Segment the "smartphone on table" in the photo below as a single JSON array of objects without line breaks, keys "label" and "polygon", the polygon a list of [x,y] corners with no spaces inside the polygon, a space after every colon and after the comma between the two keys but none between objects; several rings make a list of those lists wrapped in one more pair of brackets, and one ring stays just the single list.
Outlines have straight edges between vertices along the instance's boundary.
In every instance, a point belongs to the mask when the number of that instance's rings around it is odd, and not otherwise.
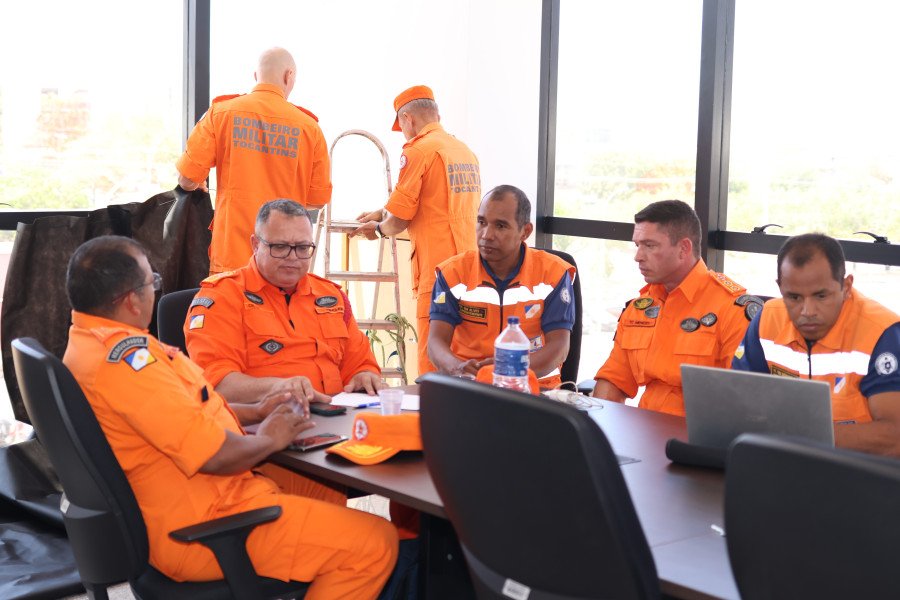
[{"label": "smartphone on table", "polygon": [[350,439],[345,435],[341,435],[330,433],[324,433],[297,439],[293,443],[288,446],[289,450],[305,452],[314,449],[326,447]]},{"label": "smartphone on table", "polygon": [[309,405],[310,413],[322,416],[335,416],[345,414],[347,410],[347,408],[343,406],[335,406],[328,403],[318,402],[311,402]]}]

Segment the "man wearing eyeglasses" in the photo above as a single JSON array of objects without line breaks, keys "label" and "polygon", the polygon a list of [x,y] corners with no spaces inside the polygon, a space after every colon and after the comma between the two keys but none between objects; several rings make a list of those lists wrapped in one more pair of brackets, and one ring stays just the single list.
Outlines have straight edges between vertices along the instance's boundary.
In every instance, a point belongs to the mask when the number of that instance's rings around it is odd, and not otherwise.
[{"label": "man wearing eyeglasses", "polygon": [[380,370],[365,335],[359,330],[346,295],[336,284],[309,273],[311,257],[315,249],[310,218],[306,210],[295,201],[281,199],[265,203],[258,213],[251,243],[253,254],[248,265],[237,270],[212,276],[202,282],[200,291],[193,301],[185,322],[186,344],[191,358],[203,368],[205,376],[231,404],[253,402],[278,379],[289,383],[307,376],[316,391],[316,401],[329,401],[331,395],[344,391],[363,391],[373,394],[381,387]]}]

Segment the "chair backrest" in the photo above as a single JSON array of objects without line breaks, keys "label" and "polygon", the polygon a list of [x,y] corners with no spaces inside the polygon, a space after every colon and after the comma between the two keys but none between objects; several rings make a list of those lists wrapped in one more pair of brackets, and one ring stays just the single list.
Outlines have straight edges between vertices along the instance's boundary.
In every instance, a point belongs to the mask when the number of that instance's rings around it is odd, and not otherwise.
[{"label": "chair backrest", "polygon": [[[581,275],[579,271],[576,275],[573,285],[575,312],[575,321],[570,338],[569,351],[561,369],[561,381],[577,382],[581,351],[582,333],[582,317],[583,313],[581,289]],[[569,253],[554,249],[545,249],[545,251],[561,258],[577,269],[577,265],[573,257]]]},{"label": "chair backrest", "polygon": [[566,404],[487,385],[432,373],[425,376],[421,387],[421,425],[425,459],[445,509],[457,533],[480,597],[499,597],[507,579],[529,587],[543,598],[657,598],[660,592],[655,565],[616,458],[601,428],[586,413]]},{"label": "chair backrest", "polygon": [[65,525],[82,580],[87,583],[107,584],[136,578],[147,568],[149,551],[145,523],[129,484],[109,445],[92,409],[75,379],[63,363],[32,338],[18,338],[12,342],[14,364],[25,406],[38,438],[45,447],[62,484],[64,495],[61,508]]},{"label": "chair backrest", "polygon": [[157,309],[157,338],[165,344],[178,347],[187,355],[183,327],[191,302],[200,288],[192,288],[165,294],[160,298]]},{"label": "chair backrest", "polygon": [[731,447],[726,472],[725,501],[725,526],[729,557],[741,597],[745,600],[803,598],[895,598],[900,590],[900,572],[897,568],[897,550],[900,546],[900,461],[832,448],[814,442],[754,434],[747,434],[738,438]]}]

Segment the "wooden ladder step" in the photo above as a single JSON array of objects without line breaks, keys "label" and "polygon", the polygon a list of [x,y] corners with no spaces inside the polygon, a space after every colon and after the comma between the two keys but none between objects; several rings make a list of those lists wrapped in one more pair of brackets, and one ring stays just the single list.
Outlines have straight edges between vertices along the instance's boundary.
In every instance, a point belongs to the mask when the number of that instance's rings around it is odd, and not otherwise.
[{"label": "wooden ladder step", "polygon": [[365,272],[343,271],[332,271],[326,270],[324,277],[328,279],[340,281],[360,281],[397,282],[398,278],[397,274],[393,272]]},{"label": "wooden ladder step", "polygon": [[398,325],[393,321],[382,319],[357,319],[358,328],[365,330],[398,330]]},{"label": "wooden ladder step", "polygon": [[403,372],[398,368],[392,367],[390,368],[383,368],[381,371],[381,376],[384,378],[403,378],[404,376]]},{"label": "wooden ladder step", "polygon": [[328,233],[350,233],[356,230],[363,224],[354,220],[355,221],[332,221],[326,225]]}]

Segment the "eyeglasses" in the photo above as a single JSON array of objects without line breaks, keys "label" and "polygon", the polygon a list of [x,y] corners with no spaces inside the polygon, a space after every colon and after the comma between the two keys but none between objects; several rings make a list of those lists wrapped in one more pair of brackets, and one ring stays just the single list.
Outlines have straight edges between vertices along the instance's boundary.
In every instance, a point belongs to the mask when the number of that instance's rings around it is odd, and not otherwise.
[{"label": "eyeglasses", "polygon": [[289,258],[292,250],[298,259],[307,259],[312,257],[316,248],[316,244],[306,243],[294,245],[281,243],[271,243],[258,236],[257,239],[269,248],[269,252],[271,257],[279,259]]},{"label": "eyeglasses", "polygon": [[136,292],[146,286],[150,285],[155,292],[160,291],[162,279],[160,274],[154,272],[152,275],[151,281],[143,283],[120,294],[113,299],[112,303],[116,303],[132,292]]}]

